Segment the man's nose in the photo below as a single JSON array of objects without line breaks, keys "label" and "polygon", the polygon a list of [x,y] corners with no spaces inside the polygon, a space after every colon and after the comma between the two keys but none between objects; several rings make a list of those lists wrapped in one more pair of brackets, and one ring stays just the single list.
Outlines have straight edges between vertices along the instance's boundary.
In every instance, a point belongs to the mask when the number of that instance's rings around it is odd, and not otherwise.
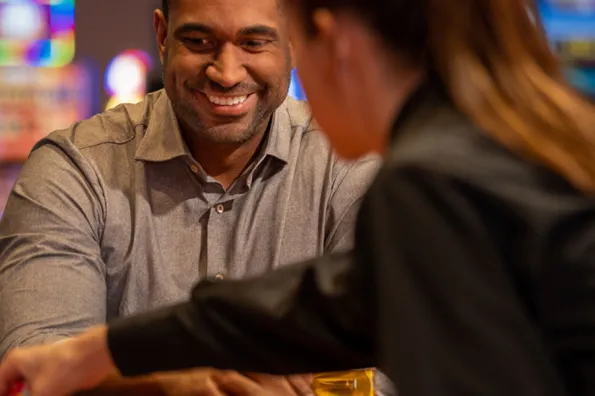
[{"label": "man's nose", "polygon": [[230,88],[245,80],[247,72],[238,53],[239,50],[230,44],[224,44],[221,48],[214,63],[208,66],[206,70],[207,77],[211,80],[226,88]]}]

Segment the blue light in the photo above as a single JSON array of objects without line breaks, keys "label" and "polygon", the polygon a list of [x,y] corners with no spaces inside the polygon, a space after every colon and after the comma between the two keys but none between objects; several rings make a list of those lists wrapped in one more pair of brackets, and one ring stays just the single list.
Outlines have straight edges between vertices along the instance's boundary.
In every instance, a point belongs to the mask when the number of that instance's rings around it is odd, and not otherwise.
[{"label": "blue light", "polygon": [[595,69],[579,68],[568,68],[565,73],[570,82],[575,86],[580,88],[585,94],[595,97]]},{"label": "blue light", "polygon": [[294,69],[292,72],[292,76],[288,94],[292,97],[299,100],[306,100],[306,96],[300,83],[297,75],[297,71]]},{"label": "blue light", "polygon": [[570,83],[589,96],[595,96],[595,2],[591,0],[539,0],[539,6],[544,28],[553,47],[559,52],[564,61],[566,75]]}]

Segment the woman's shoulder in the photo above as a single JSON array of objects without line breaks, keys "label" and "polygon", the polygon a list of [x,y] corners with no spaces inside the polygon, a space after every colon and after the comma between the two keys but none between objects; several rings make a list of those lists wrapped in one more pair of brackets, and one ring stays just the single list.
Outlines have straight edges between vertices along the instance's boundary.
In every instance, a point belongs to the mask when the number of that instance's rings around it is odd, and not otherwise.
[{"label": "woman's shoulder", "polygon": [[556,217],[561,211],[570,212],[588,207],[595,209],[595,200],[572,187],[566,180],[543,165],[532,161],[516,153],[495,140],[454,109],[446,108],[406,128],[395,138],[385,164],[385,174],[389,177],[404,173],[413,174],[422,183],[439,185],[447,186],[470,200],[482,200],[510,209],[520,216],[549,216]]},{"label": "woman's shoulder", "polygon": [[485,176],[493,177],[494,173],[509,172],[513,171],[520,172],[528,170],[532,166],[507,148],[495,141],[461,113],[450,107],[443,107],[427,117],[414,120],[396,134],[392,142],[389,154],[387,158],[387,166],[394,167],[409,167],[414,166],[438,172],[455,176],[475,178]]}]

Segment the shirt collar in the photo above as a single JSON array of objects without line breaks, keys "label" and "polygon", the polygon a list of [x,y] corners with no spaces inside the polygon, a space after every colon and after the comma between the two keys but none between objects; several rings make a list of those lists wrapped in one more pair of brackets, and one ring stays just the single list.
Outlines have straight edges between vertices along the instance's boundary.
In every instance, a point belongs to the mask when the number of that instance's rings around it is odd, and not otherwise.
[{"label": "shirt collar", "polygon": [[288,162],[293,125],[291,120],[288,100],[285,100],[284,102],[273,114],[263,151],[264,156],[270,156],[276,158],[285,163]]},{"label": "shirt collar", "polygon": [[[135,154],[137,160],[156,162],[164,162],[179,157],[192,156],[184,140],[170,100],[163,89],[156,93],[150,116],[146,127],[145,134]],[[273,114],[263,150],[263,155],[274,157],[285,163],[288,161],[293,126],[290,108],[293,104],[292,99],[288,98],[283,103]]]},{"label": "shirt collar", "polygon": [[178,157],[191,156],[188,148],[182,137],[181,131],[171,103],[165,91],[161,90],[156,94],[146,128],[144,136],[135,154],[135,159],[140,160],[154,162],[164,162]]}]

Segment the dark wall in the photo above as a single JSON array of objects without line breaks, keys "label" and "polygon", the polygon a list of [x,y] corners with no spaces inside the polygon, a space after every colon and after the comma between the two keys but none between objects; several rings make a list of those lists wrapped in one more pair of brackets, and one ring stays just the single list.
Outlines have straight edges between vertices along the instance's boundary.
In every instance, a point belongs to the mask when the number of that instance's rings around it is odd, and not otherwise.
[{"label": "dark wall", "polygon": [[[153,10],[161,5],[159,0],[77,0],[76,5],[76,60],[90,60],[97,66],[97,70],[103,79],[103,73],[110,60],[121,51],[127,49],[140,49],[148,52],[154,57],[154,67],[158,70],[159,64],[156,56],[155,38],[153,27]],[[108,99],[103,88],[101,79],[101,90],[100,98],[101,108],[103,108]]]}]

